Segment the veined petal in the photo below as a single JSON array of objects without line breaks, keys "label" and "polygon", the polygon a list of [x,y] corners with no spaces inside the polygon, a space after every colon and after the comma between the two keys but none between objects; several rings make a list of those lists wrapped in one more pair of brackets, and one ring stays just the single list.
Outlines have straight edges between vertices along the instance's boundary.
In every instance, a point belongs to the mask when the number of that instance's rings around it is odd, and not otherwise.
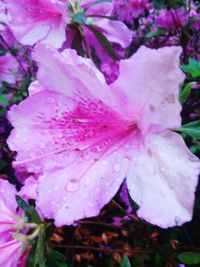
[{"label": "veined petal", "polygon": [[[117,113],[98,99],[94,99],[87,95],[87,90],[84,97],[74,96],[73,98],[67,97],[60,93],[48,90],[42,90],[29,97],[18,105],[13,105],[8,114],[8,118],[14,127],[7,141],[11,149],[18,152],[15,164],[15,166],[26,166],[29,171],[37,173],[43,170],[48,170],[57,167],[65,167],[68,161],[69,154],[74,151],[86,149],[111,137],[120,138],[134,131],[134,125],[120,117]],[[24,142],[24,146],[20,145]]]},{"label": "veined petal", "polygon": [[[65,5],[62,1],[56,0],[57,1],[49,0],[37,0],[33,1],[29,0],[17,0],[19,1],[11,0],[6,0],[8,11],[12,19],[8,23],[18,41],[24,44],[32,45],[41,40],[49,39],[50,43],[56,47],[61,47],[65,39],[65,26],[67,22],[67,14],[64,13],[65,9]],[[52,31],[56,34],[54,40],[50,35]],[[53,30],[57,29],[57,33]]]},{"label": "veined petal", "polygon": [[83,61],[83,58],[79,57],[74,50],[69,49],[65,52],[61,54],[54,48],[50,46],[41,45],[37,45],[33,53],[33,57],[37,62],[39,66],[37,78],[41,85],[46,89],[49,89],[61,93],[66,96],[72,97],[76,96],[83,97],[87,94],[89,94],[98,99],[108,104],[108,105],[116,108],[116,100],[113,94],[111,93],[102,76],[96,68],[93,63],[88,63],[90,60]]},{"label": "veined petal", "polygon": [[137,213],[142,218],[151,223],[165,228],[183,224],[183,223],[191,220],[192,216],[194,200],[194,195],[200,170],[200,163],[196,157],[189,151],[181,137],[175,133],[167,131],[161,134],[153,134],[148,136],[145,145],[141,143],[133,153],[134,156],[127,176],[127,183],[130,194],[133,199],[140,207]]},{"label": "veined petal", "polygon": [[124,48],[128,47],[130,44],[132,40],[133,35],[133,31],[129,30],[127,26],[123,23],[119,21],[115,20],[110,20],[106,19],[102,20],[98,19],[98,21],[95,21],[95,23],[101,30],[111,43],[112,42],[117,43],[121,45]]},{"label": "veined petal", "polygon": [[7,242],[3,244],[0,244],[0,266],[11,267],[17,267],[18,265],[18,261],[21,255],[21,251],[23,244],[18,240],[13,240],[8,242]]},{"label": "veined petal", "polygon": [[164,127],[171,128],[180,126],[181,122],[180,112],[181,110],[181,106],[179,102],[179,85],[184,79],[184,75],[179,68],[179,58],[181,51],[181,47],[168,47],[157,49],[151,49],[143,46],[129,59],[120,61],[120,74],[118,78],[111,86],[112,90],[118,97],[122,107],[124,107],[124,113],[128,114],[136,119],[142,131],[146,131],[150,124],[159,124]]},{"label": "veined petal", "polygon": [[38,180],[38,188],[39,196],[36,202],[37,208],[48,218],[54,218],[56,226],[69,225],[82,218],[94,216],[98,214],[103,206],[109,202],[114,197],[126,175],[130,160],[131,148],[132,143],[128,136],[119,140],[114,139],[106,140],[102,143],[93,146],[89,149],[79,152],[74,152],[69,155],[71,162],[66,163],[66,167],[49,172],[45,172]]},{"label": "veined petal", "polygon": [[15,212],[17,207],[17,204],[15,200],[15,196],[17,193],[16,188],[11,184],[7,181],[5,180],[1,180],[0,178],[0,201],[5,203],[5,204],[8,208],[10,210],[13,212]]}]

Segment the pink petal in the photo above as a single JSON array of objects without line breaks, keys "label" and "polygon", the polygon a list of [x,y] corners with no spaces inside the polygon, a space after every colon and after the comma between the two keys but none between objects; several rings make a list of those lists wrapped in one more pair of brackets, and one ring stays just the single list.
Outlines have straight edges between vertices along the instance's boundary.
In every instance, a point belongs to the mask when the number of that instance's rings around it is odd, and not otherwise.
[{"label": "pink petal", "polygon": [[9,54],[7,54],[3,56],[0,56],[0,81],[5,81],[10,83],[14,83],[15,82],[15,78],[13,72],[15,70],[18,68],[18,64],[15,58]]},{"label": "pink petal", "polygon": [[99,100],[93,99],[85,90],[84,95],[68,97],[55,91],[43,90],[29,97],[18,105],[13,105],[8,114],[8,118],[14,127],[7,141],[11,149],[18,152],[15,166],[26,166],[29,172],[33,172],[37,173],[44,169],[47,170],[57,167],[66,167],[68,155],[78,149],[82,150],[98,142],[99,143],[111,136],[120,138],[121,133],[129,131],[130,123],[119,116],[119,114]]},{"label": "pink petal", "polygon": [[161,134],[157,134],[149,135],[145,143],[136,148],[133,152],[134,157],[127,178],[127,184],[131,196],[140,207],[138,211],[139,216],[149,222],[165,228],[183,224],[183,223],[191,220],[192,216],[194,199],[194,195],[198,179],[200,164],[197,158],[189,151],[181,137],[175,133],[167,131]]},{"label": "pink petal", "polygon": [[17,267],[19,258],[20,258],[21,254],[21,250],[23,245],[20,241],[16,240],[13,240],[6,243],[0,245],[0,266],[11,267]]},{"label": "pink petal", "polygon": [[119,21],[104,19],[105,20],[99,19],[97,20],[95,24],[101,29],[104,34],[108,39],[111,42],[118,43],[124,48],[128,47],[130,44],[132,40],[133,35],[133,31],[129,30],[127,26],[123,23]]},{"label": "pink petal", "polygon": [[30,96],[40,91],[44,90],[44,89],[38,81],[37,80],[33,82],[32,82],[29,87],[28,90]]},{"label": "pink petal", "polygon": [[[9,23],[9,25],[13,32],[17,40],[22,43],[28,45],[32,45],[39,41],[44,40],[46,41],[49,40],[49,43],[58,48],[61,47],[65,39],[65,26],[67,22],[66,14],[64,14],[65,4],[58,0],[54,1],[50,0],[35,0],[37,1],[25,0],[27,1],[21,0],[16,1],[14,0],[7,0],[8,6],[8,11],[12,18]],[[55,34],[55,38],[50,37],[52,33]]]},{"label": "pink petal", "polygon": [[169,128],[178,127],[181,123],[180,110],[181,112],[181,106],[178,99],[179,91],[179,84],[184,81],[184,76],[179,67],[179,56],[181,52],[181,47],[168,47],[157,49],[150,49],[143,46],[129,59],[120,61],[120,74],[118,78],[111,86],[114,93],[118,95],[121,106],[125,114],[134,117],[141,129],[145,131],[151,123],[160,125]]},{"label": "pink petal", "polygon": [[48,218],[54,218],[56,226],[69,225],[82,218],[94,216],[100,212],[100,209],[112,199],[118,190],[126,174],[130,159],[130,150],[126,147],[130,147],[131,143],[128,138],[123,139],[119,142],[115,138],[106,140],[102,143],[95,145],[88,149],[81,152],[70,152],[65,168],[54,170],[56,171],[46,172],[39,179],[38,189],[39,195],[37,202],[37,208]]},{"label": "pink petal", "polygon": [[44,88],[56,91],[70,97],[74,97],[74,95],[83,97],[88,94],[89,94],[115,108],[116,108],[116,100],[106,84],[104,79],[101,73],[97,70],[95,66],[90,60],[86,60],[76,54],[75,50],[68,49],[61,54],[55,49],[53,47],[41,45],[37,45],[33,54],[33,58],[38,62],[39,68],[37,78],[40,83]]},{"label": "pink petal", "polygon": [[81,9],[82,7],[85,11],[86,9],[86,16],[91,15],[103,15],[107,16],[111,15],[113,7],[113,4],[109,2],[105,2],[93,4],[97,1],[93,0],[82,0],[81,3]]},{"label": "pink petal", "polygon": [[16,211],[17,205],[15,198],[15,196],[17,193],[16,188],[11,184],[7,181],[5,180],[1,180],[0,178],[0,202],[4,202],[8,209],[14,212]]}]

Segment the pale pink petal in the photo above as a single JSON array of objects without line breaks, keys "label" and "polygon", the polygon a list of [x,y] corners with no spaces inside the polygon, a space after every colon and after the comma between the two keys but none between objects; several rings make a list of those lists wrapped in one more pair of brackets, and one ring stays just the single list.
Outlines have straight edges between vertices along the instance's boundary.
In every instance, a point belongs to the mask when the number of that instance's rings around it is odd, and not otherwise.
[{"label": "pale pink petal", "polygon": [[84,92],[84,95],[68,97],[55,91],[43,90],[29,97],[18,105],[13,105],[7,116],[14,127],[7,142],[12,150],[18,152],[14,166],[26,166],[29,172],[39,172],[43,169],[52,169],[56,167],[66,167],[68,155],[78,149],[82,150],[104,140],[110,136],[120,136],[122,132],[125,135],[130,132],[132,128],[131,124],[104,103],[87,95],[87,91]]},{"label": "pale pink petal", "polygon": [[133,35],[133,31],[129,30],[127,26],[123,23],[119,21],[115,20],[102,19],[98,19],[95,23],[101,30],[108,39],[111,42],[118,43],[124,48],[128,47],[130,44],[132,40]]},{"label": "pale pink petal", "polygon": [[0,266],[9,267],[17,267],[19,258],[20,258],[21,254],[21,252],[23,244],[18,240],[13,240],[6,243],[0,245]]},{"label": "pale pink petal", "polygon": [[9,82],[10,83],[14,83],[15,81],[14,71],[16,71],[18,64],[15,58],[9,54],[7,54],[3,56],[0,56],[0,82],[3,81]]},{"label": "pale pink petal", "polygon": [[112,3],[107,2],[103,2],[95,3],[97,1],[93,0],[82,0],[81,3],[81,8],[85,10],[86,12],[86,16],[91,15],[102,15],[107,16],[111,15],[113,7]]},{"label": "pale pink petal", "polygon": [[83,62],[83,58],[76,55],[75,51],[70,49],[66,52],[62,54],[52,47],[48,46],[38,45],[35,49],[33,54],[33,58],[38,62],[39,68],[37,78],[40,83],[44,88],[56,91],[70,97],[74,97],[74,95],[81,97],[83,97],[88,94],[106,103],[110,106],[116,108],[116,100],[112,93],[111,93],[102,76],[96,69],[93,63],[88,64],[89,60]]},{"label": "pale pink petal", "polygon": [[44,90],[44,89],[38,81],[37,80],[33,82],[32,82],[29,87],[28,90],[30,96],[40,91]]},{"label": "pale pink petal", "polygon": [[179,102],[179,84],[184,81],[184,76],[179,67],[179,58],[181,51],[181,47],[168,47],[157,49],[151,49],[143,46],[129,59],[120,61],[120,74],[118,78],[111,86],[113,92],[118,96],[121,107],[124,113],[135,119],[142,130],[145,131],[151,123],[156,124],[169,128],[178,127],[181,123],[180,110],[181,112],[181,106]]},{"label": "pale pink petal", "polygon": [[2,239],[2,234],[7,231],[12,230],[13,225],[19,224],[19,220],[18,222],[17,217],[16,211],[17,205],[15,198],[15,194],[16,196],[17,192],[14,186],[7,181],[3,180],[0,180],[0,237],[1,235],[0,239]]},{"label": "pale pink petal", "polygon": [[64,168],[49,172],[45,172],[44,175],[39,178],[38,188],[39,196],[37,202],[37,208],[48,218],[54,218],[56,226],[69,225],[82,218],[87,217],[95,216],[99,213],[101,208],[106,204],[114,197],[126,175],[130,160],[131,149],[131,142],[128,137],[118,141],[114,138],[105,140],[99,144],[91,146],[91,148],[78,152],[71,152],[69,155],[68,162]]},{"label": "pale pink petal", "polygon": [[[39,41],[49,42],[49,43],[58,48],[61,47],[65,39],[65,27],[67,23],[67,11],[65,15],[64,11],[68,9],[66,8],[64,3],[58,0],[55,1],[51,0],[38,0],[34,1],[28,0],[17,0],[19,1],[11,0],[6,0],[9,14],[11,15],[11,19],[8,23],[18,41],[26,45],[32,45]],[[55,34],[55,39],[51,36]]]},{"label": "pale pink petal", "polygon": [[200,171],[200,165],[198,159],[189,151],[181,137],[175,133],[167,131],[161,134],[157,134],[149,135],[144,143],[138,143],[133,152],[133,158],[127,178],[127,184],[131,196],[140,207],[137,213],[142,218],[151,223],[165,228],[183,224],[183,223],[191,220],[192,216],[194,201],[194,195],[198,179],[198,175]]},{"label": "pale pink petal", "polygon": [[7,181],[5,180],[1,180],[0,178],[0,201],[5,203],[5,204],[8,208],[9,209],[14,212],[16,211],[17,205],[15,198],[15,196],[17,193],[16,188],[11,184]]},{"label": "pale pink petal", "polygon": [[26,179],[24,185],[20,190],[18,193],[18,195],[22,197],[24,199],[37,199],[38,194],[37,193],[37,185],[38,187],[37,181],[34,176],[30,176],[30,177]]}]

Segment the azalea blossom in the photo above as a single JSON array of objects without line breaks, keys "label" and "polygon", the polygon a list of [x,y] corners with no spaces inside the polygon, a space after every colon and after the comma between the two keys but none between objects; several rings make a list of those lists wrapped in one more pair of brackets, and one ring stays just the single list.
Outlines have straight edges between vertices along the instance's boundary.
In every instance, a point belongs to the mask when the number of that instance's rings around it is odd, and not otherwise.
[{"label": "azalea blossom", "polygon": [[188,149],[181,136],[169,129],[180,127],[181,123],[180,111],[181,107],[178,99],[179,91],[179,85],[185,78],[179,67],[180,47],[168,47],[157,49],[151,49],[143,46],[129,59],[120,61],[120,74],[117,80],[108,86],[103,77],[90,60],[79,57],[74,50],[65,50],[62,54],[50,46],[38,45],[33,53],[33,57],[38,63],[37,81],[30,86],[30,96],[18,105],[14,105],[9,112],[8,117],[14,128],[7,142],[12,150],[17,152],[16,161],[12,164],[16,168],[26,168],[28,172],[34,173],[37,178],[37,190],[36,205],[39,211],[47,218],[54,218],[57,226],[72,224],[78,219],[97,215],[103,206],[113,198],[125,178],[127,187],[130,195],[139,206],[138,215],[149,222],[164,227],[169,227],[182,224],[191,219],[194,200],[194,195],[197,183],[200,165],[198,160]]},{"label": "azalea blossom", "polygon": [[[13,267],[21,267],[25,266],[25,261],[21,261],[24,253],[23,249],[25,244],[19,240],[14,238],[13,234],[18,230],[22,228],[23,223],[25,223],[25,219],[21,216],[17,215],[16,208],[17,210],[17,204],[15,200],[15,195],[17,194],[16,190],[13,185],[4,180],[0,180],[0,237],[0,266]],[[20,260],[22,263],[19,264]]]},{"label": "azalea blossom", "polygon": [[149,10],[150,7],[149,0],[113,0],[114,8],[114,14],[117,14],[119,19],[128,23],[133,23],[133,20],[138,18],[142,15],[143,15],[145,11]]},{"label": "azalea blossom", "polygon": [[17,40],[21,43],[27,45],[32,45],[40,41],[44,43],[50,44],[57,48],[61,47],[65,39],[65,30],[67,22],[66,4],[61,1],[57,0],[6,0],[8,11],[11,18],[8,23],[8,24],[14,35]]},{"label": "azalea blossom", "polygon": [[15,83],[15,80],[14,71],[16,71],[18,64],[15,58],[9,54],[7,54],[3,56],[0,56],[0,84],[3,81],[5,81],[9,83]]},{"label": "azalea blossom", "polygon": [[180,9],[173,10],[169,10],[165,9],[161,10],[159,14],[155,19],[155,21],[159,27],[163,28],[167,30],[172,29],[177,29],[181,27],[186,24],[188,20],[188,16],[184,11],[183,9],[179,8]]}]

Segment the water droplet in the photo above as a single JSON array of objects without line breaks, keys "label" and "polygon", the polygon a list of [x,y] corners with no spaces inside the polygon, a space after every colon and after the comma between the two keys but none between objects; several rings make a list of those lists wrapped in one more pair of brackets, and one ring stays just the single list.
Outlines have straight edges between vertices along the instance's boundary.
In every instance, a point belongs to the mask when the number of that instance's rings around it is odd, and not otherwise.
[{"label": "water droplet", "polygon": [[113,169],[115,172],[119,172],[121,169],[121,168],[120,164],[114,164]]},{"label": "water droplet", "polygon": [[40,143],[39,146],[42,150],[43,149],[45,148],[45,143]]},{"label": "water droplet", "polygon": [[81,195],[83,199],[84,197],[84,199],[88,197],[88,195],[87,191],[81,191]]},{"label": "water droplet", "polygon": [[76,191],[79,187],[79,185],[71,181],[67,184],[66,189],[66,190],[71,192]]}]

